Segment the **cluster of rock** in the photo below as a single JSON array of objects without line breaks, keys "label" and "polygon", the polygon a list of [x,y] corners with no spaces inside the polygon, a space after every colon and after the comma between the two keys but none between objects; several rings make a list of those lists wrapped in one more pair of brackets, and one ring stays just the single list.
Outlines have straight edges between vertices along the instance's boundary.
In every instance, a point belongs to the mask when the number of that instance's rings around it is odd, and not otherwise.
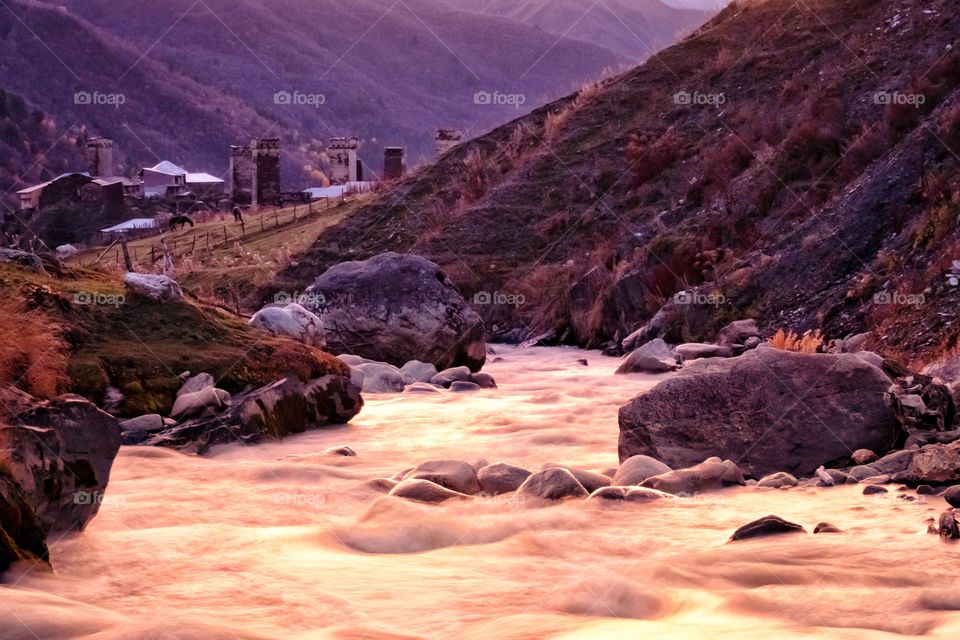
[{"label": "cluster of rock", "polygon": [[490,464],[483,460],[474,464],[458,460],[430,461],[390,478],[378,478],[370,481],[370,485],[393,496],[426,503],[438,503],[453,499],[468,499],[472,497],[509,497],[535,506],[573,498],[604,502],[639,502],[655,499],[689,496],[730,486],[746,484],[743,475],[733,462],[712,458],[690,468],[674,470],[661,462],[645,456],[638,456],[625,462],[618,468],[603,473],[548,463],[535,472],[503,462]]},{"label": "cluster of rock", "polygon": [[141,416],[121,423],[123,443],[173,447],[202,454],[213,445],[235,443],[253,444],[267,437],[278,438],[331,423],[338,424],[346,423],[358,414],[363,404],[359,388],[345,372],[336,372],[305,382],[294,376],[285,377],[265,386],[232,396],[224,390],[216,388],[214,378],[205,372],[194,376],[182,375],[183,385],[178,392],[169,418],[154,414]]},{"label": "cluster of rock", "polygon": [[98,511],[103,500],[114,458],[119,450],[121,431],[117,420],[79,396],[69,395],[45,402],[26,399],[30,407],[6,418],[0,428],[0,457],[4,462],[0,471],[0,573],[17,561],[49,562],[46,536],[82,530]]},{"label": "cluster of rock", "polygon": [[399,367],[383,362],[379,362],[351,354],[344,354],[337,357],[350,368],[352,381],[366,393],[400,393],[404,391],[418,393],[437,393],[447,390],[455,392],[466,392],[497,387],[496,382],[491,375],[480,372],[473,372],[466,366],[452,367],[438,372],[434,364],[413,360]]},{"label": "cluster of rock", "polygon": [[627,337],[623,342],[623,347],[628,354],[623,363],[617,370],[618,374],[635,373],[661,373],[674,371],[684,366],[685,362],[706,358],[728,358],[738,356],[749,350],[759,347],[763,342],[760,331],[753,319],[735,321],[723,328],[717,335],[716,343],[685,343],[671,346],[661,336],[654,337],[656,316],[651,322],[653,326],[648,326]]}]

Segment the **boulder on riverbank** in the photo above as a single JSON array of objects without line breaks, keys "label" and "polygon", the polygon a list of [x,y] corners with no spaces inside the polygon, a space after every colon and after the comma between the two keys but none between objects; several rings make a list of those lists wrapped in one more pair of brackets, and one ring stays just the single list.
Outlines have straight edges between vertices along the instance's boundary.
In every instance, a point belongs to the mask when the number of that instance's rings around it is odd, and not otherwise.
[{"label": "boulder on riverbank", "polygon": [[757,477],[780,471],[807,477],[820,465],[849,458],[853,451],[863,448],[884,452],[894,447],[899,429],[898,421],[883,400],[891,381],[880,369],[853,355],[801,354],[768,348],[752,350],[737,358],[698,360],[620,409],[620,460],[639,454],[648,455],[674,468],[687,467],[713,455],[736,460],[745,473]]},{"label": "boulder on riverbank", "polygon": [[44,530],[50,533],[82,530],[98,511],[106,489],[114,459],[120,447],[121,431],[118,420],[79,396],[67,395],[43,403],[8,420],[8,425],[0,427],[0,458],[5,461],[4,470],[21,488],[28,504],[32,506]]},{"label": "boulder on riverbank", "polygon": [[250,392],[234,397],[232,405],[219,415],[188,420],[154,435],[144,444],[170,447],[202,454],[213,445],[235,443],[253,444],[267,437],[279,438],[329,424],[343,424],[353,418],[363,406],[360,390],[345,374],[332,373],[305,383],[298,378],[290,376]]},{"label": "boulder on riverbank", "polygon": [[413,359],[433,364],[440,370],[460,365],[479,371],[485,360],[484,325],[478,313],[469,306],[439,266],[419,256],[385,253],[363,261],[344,262],[327,269],[306,291],[301,300],[306,308],[320,317],[325,326],[328,350],[334,353],[348,353],[400,367]]}]

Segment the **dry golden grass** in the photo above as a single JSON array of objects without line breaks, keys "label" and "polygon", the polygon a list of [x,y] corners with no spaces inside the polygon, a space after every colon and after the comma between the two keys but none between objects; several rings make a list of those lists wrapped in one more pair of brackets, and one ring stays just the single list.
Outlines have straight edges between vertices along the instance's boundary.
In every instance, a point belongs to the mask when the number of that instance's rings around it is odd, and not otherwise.
[{"label": "dry golden grass", "polygon": [[816,353],[823,344],[823,337],[820,331],[818,330],[812,332],[808,331],[801,336],[792,331],[786,331],[779,329],[768,341],[773,347],[781,350],[802,353]]},{"label": "dry golden grass", "polygon": [[13,385],[37,397],[49,398],[57,395],[67,388],[68,380],[66,373],[68,357],[68,348],[62,338],[60,327],[42,312],[27,310],[21,302],[5,297],[0,300],[0,386]]}]

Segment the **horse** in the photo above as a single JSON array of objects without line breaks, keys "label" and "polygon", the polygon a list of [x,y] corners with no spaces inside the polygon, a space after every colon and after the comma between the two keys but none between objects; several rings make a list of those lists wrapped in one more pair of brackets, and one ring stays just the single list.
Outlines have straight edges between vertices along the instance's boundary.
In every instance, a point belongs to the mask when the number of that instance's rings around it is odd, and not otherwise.
[{"label": "horse", "polygon": [[191,218],[185,215],[176,215],[170,219],[169,223],[169,227],[171,232],[176,232],[178,224],[182,230],[188,223],[192,229],[195,225]]}]

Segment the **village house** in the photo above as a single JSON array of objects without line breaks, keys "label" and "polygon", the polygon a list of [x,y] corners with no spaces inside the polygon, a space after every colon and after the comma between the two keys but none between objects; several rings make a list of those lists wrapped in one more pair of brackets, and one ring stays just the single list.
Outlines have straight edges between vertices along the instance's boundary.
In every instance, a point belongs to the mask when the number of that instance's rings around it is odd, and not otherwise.
[{"label": "village house", "polygon": [[49,181],[16,192],[20,198],[21,210],[26,211],[38,211],[48,206],[63,202],[70,202],[77,203],[81,201],[81,189],[86,185],[91,184],[94,180],[84,173],[65,173]]},{"label": "village house", "polygon": [[224,197],[225,193],[225,181],[208,173],[186,173],[186,185],[189,192],[199,199],[214,199],[218,200]]},{"label": "village house", "polygon": [[144,197],[174,197],[181,194],[187,190],[187,171],[181,167],[169,161],[162,161],[152,167],[143,168],[139,174],[142,181]]}]

